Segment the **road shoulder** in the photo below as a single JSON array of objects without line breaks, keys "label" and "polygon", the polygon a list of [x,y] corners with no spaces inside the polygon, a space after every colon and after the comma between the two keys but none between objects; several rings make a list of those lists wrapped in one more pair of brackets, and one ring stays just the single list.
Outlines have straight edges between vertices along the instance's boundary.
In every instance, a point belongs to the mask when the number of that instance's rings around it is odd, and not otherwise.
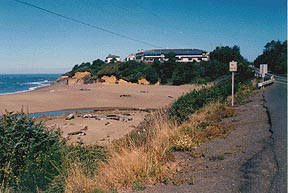
[{"label": "road shoulder", "polygon": [[174,180],[166,185],[162,184],[151,187],[147,187],[143,192],[165,192],[169,193],[194,192],[269,192],[270,184],[277,168],[271,149],[271,137],[270,126],[267,112],[264,106],[265,102],[263,98],[262,91],[258,90],[247,104],[235,107],[237,114],[235,117],[228,118],[223,121],[235,124],[235,129],[225,138],[212,139],[209,143],[202,144],[195,152],[175,152],[176,163],[178,163],[177,170]]}]

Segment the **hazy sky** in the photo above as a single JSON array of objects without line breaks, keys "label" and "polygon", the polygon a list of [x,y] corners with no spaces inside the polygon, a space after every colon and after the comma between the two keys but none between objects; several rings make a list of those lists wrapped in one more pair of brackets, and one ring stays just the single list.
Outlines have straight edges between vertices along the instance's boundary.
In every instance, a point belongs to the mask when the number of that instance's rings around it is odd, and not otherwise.
[{"label": "hazy sky", "polygon": [[[210,52],[217,46],[231,46],[236,45],[240,46],[241,54],[251,62],[262,53],[264,45],[272,40],[278,40],[283,41],[287,39],[287,0],[164,0],[22,0],[31,4],[93,26],[83,25],[12,0],[0,0],[0,74],[5,73],[63,73],[69,70],[76,64],[83,62],[91,62],[98,58],[104,60],[108,54],[118,55],[123,59],[130,53],[134,53],[139,49],[166,48],[198,48]],[[100,28],[110,32],[103,31],[95,28]]]}]

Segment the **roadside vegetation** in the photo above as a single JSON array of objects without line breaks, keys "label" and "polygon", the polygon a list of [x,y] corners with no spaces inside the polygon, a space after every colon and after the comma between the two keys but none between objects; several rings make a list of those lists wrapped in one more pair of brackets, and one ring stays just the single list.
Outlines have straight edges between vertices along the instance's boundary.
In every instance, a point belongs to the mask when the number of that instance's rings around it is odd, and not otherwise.
[{"label": "roadside vegetation", "polygon": [[[173,151],[193,151],[196,147],[205,142],[216,137],[224,137],[233,129],[233,125],[223,123],[222,119],[236,115],[232,107],[228,107],[229,99],[220,97],[221,95],[225,96],[225,89],[220,89],[218,85],[207,87],[183,96],[167,109],[162,109],[152,114],[136,129],[125,137],[116,141],[106,147],[79,145],[81,144],[69,145],[57,129],[48,129],[41,123],[35,123],[33,119],[23,114],[6,113],[0,120],[1,144],[1,168],[0,172],[1,192],[37,192],[41,191],[52,192],[116,192],[121,189],[130,188],[137,190],[144,189],[146,184],[167,183],[173,183],[173,177],[176,171],[173,162]],[[235,104],[242,104],[254,90],[253,83],[249,82],[238,86]],[[190,100],[192,95],[195,99],[189,104],[182,101]],[[218,93],[219,98],[212,98],[212,94]]]},{"label": "roadside vegetation", "polygon": [[7,112],[0,119],[0,188],[0,192],[39,192],[43,191],[52,192],[64,192],[66,184],[68,186],[67,179],[68,171],[77,164],[82,170],[84,175],[91,176],[95,175],[94,171],[97,167],[99,161],[105,159],[106,152],[103,147],[95,146],[83,147],[79,145],[68,145],[58,129],[46,128],[44,124],[35,122],[34,119],[23,113],[15,113]]},{"label": "roadside vegetation", "polygon": [[[175,164],[173,164],[173,151],[189,151],[193,152],[194,148],[207,141],[216,137],[224,137],[233,129],[233,125],[224,124],[222,120],[235,114],[233,108],[228,107],[231,88],[230,81],[225,77],[213,86],[206,86],[199,90],[195,90],[181,97],[168,108],[153,113],[148,117],[132,132],[123,138],[113,142],[105,147],[96,146],[87,146],[79,144],[69,145],[66,140],[62,138],[59,130],[45,127],[43,123],[36,123],[34,119],[22,113],[12,113],[8,112],[0,118],[0,184],[0,192],[95,192],[116,192],[121,189],[130,188],[134,190],[144,190],[146,184],[167,183],[171,182],[175,173]],[[161,80],[165,79],[167,84],[174,84],[177,79],[177,84],[215,80],[229,73],[227,65],[220,61],[229,54],[239,56],[239,71],[235,78],[236,91],[235,104],[243,104],[254,88],[251,80],[253,73],[246,62],[240,54],[238,47],[231,48],[227,47],[218,47],[215,52],[210,63],[215,62],[222,70],[218,72],[216,68],[209,65],[192,63],[187,64],[193,74],[193,79],[180,79],[181,75],[179,70],[186,67],[182,65],[171,67],[168,77],[166,66],[159,67],[133,62],[103,65],[99,60],[92,64],[73,67],[72,74],[83,67],[87,72],[93,64],[95,68],[94,74],[105,74],[114,71],[117,76],[128,77],[132,75],[136,77],[138,70],[142,72],[142,67],[134,68],[134,65],[145,65],[146,76],[154,74],[148,71],[154,70]],[[192,65],[199,65],[200,70],[194,71]],[[218,54],[223,52],[225,55]]]},{"label": "roadside vegetation", "polygon": [[255,59],[254,64],[255,66],[259,68],[260,64],[268,64],[268,69],[274,73],[282,74],[287,76],[287,40],[282,42],[278,40],[278,41],[271,40],[273,41],[269,42],[264,46],[263,53]]}]

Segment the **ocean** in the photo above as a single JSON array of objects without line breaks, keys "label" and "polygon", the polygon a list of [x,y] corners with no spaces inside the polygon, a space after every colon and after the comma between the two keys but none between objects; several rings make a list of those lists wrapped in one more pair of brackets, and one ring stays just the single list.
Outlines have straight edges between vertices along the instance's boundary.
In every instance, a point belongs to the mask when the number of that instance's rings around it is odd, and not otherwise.
[{"label": "ocean", "polygon": [[34,90],[38,88],[51,85],[60,75],[61,74],[4,74],[0,75],[0,95],[14,93],[30,91]]},{"label": "ocean", "polygon": [[[54,82],[62,75],[60,74],[8,74],[2,75],[0,73],[0,95],[16,93],[31,91],[36,89],[39,88],[51,85]],[[48,112],[43,112],[28,114],[32,117],[51,116],[53,116],[65,114],[76,113],[74,112],[81,113],[89,113],[94,112],[94,110],[88,109],[83,109],[81,110],[67,110]]]}]

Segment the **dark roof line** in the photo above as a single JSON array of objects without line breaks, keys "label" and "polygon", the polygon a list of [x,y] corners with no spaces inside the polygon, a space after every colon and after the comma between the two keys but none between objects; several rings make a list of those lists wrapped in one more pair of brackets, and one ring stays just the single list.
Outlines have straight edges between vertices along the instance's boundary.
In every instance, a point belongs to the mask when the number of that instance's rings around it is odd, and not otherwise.
[{"label": "dark roof line", "polygon": [[197,49],[152,49],[148,50],[142,50],[138,52],[192,52],[190,51],[195,52],[206,52],[208,51]]},{"label": "dark roof line", "polygon": [[114,55],[109,54],[106,58],[120,58],[120,56]]}]

